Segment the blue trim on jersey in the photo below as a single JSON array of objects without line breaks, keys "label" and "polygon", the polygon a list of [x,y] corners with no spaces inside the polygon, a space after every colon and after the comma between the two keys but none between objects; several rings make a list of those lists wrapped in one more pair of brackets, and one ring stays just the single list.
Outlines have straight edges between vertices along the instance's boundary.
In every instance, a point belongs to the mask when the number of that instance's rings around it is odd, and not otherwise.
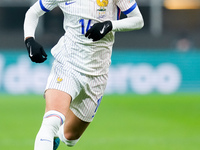
[{"label": "blue trim on jersey", "polygon": [[117,7],[117,20],[119,20],[120,19],[121,11],[119,7]]},{"label": "blue trim on jersey", "polygon": [[94,112],[94,115],[92,117],[93,119],[95,115],[100,104],[103,97],[102,95],[100,99],[98,99],[97,104],[97,106]]},{"label": "blue trim on jersey", "polygon": [[51,10],[46,9],[42,3],[42,0],[39,1],[41,9],[46,12],[49,12]]},{"label": "blue trim on jersey", "polygon": [[137,4],[136,2],[132,7],[125,11],[122,12],[126,15],[128,14],[136,8]]}]

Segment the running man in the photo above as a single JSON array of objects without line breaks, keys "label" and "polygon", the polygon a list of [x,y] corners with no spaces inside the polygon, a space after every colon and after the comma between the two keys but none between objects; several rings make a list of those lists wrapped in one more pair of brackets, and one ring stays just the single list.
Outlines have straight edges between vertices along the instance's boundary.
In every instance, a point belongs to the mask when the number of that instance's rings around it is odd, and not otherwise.
[{"label": "running man", "polygon": [[[65,33],[51,50],[52,55],[55,58],[50,75],[49,75],[45,92],[46,108],[41,127],[36,137],[34,148],[36,150],[53,150],[57,149],[60,140],[69,146],[74,146],[78,141],[85,130],[93,119],[103,96],[107,81],[109,68],[111,61],[112,48],[114,41],[114,35],[116,31],[128,31],[141,29],[143,26],[143,18],[135,0],[38,0],[27,12],[25,17],[24,26],[25,45],[26,45],[30,59],[34,62],[41,63],[47,59],[47,55],[41,45],[35,41],[35,32],[39,19],[41,16],[57,7],[61,9],[64,15],[64,21],[63,25]],[[120,13],[121,11],[128,16],[127,18],[119,20]]]}]

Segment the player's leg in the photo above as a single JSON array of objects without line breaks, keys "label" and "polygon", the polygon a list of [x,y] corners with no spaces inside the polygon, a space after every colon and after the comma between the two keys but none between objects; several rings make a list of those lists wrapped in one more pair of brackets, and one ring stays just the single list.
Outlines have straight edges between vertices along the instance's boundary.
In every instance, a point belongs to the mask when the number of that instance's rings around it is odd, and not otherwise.
[{"label": "player's leg", "polygon": [[45,113],[41,127],[36,137],[34,149],[37,150],[53,150],[53,146],[54,138],[58,131],[60,126],[64,123],[65,119],[65,116],[69,107],[71,101],[71,97],[67,93],[57,90],[56,90],[50,89],[52,90],[47,90],[45,94],[46,104],[46,108]]},{"label": "player's leg", "polygon": [[46,103],[46,112],[48,112],[52,110],[55,110],[61,112],[65,117],[65,123],[61,126],[59,131],[58,133],[59,137],[66,145],[70,146],[74,146],[78,141],[78,140],[85,130],[89,124],[89,122],[85,122],[81,120],[77,117],[74,114],[69,108],[69,106],[71,102],[71,96],[68,94],[58,90],[50,89],[48,90],[47,90],[45,95]]},{"label": "player's leg", "polygon": [[80,119],[75,115],[74,114],[71,110],[69,110],[66,116],[66,118],[65,123],[61,126],[59,130],[58,135],[62,142],[64,142],[67,146],[71,146],[70,147],[75,145],[78,141],[81,136],[90,123],[91,122],[85,122]]},{"label": "player's leg", "polygon": [[67,113],[65,122],[60,128],[58,134],[59,138],[67,145],[69,146],[73,146],[77,143],[79,139],[90,123],[93,119],[95,115],[100,104],[105,87],[107,78],[107,74],[99,77],[95,77],[87,76],[82,75],[79,79],[83,88],[75,98],[71,101],[70,108]]},{"label": "player's leg", "polygon": [[60,112],[61,113],[65,116],[66,116],[70,106],[71,100],[71,96],[65,92],[59,90],[53,89],[48,89],[45,93],[46,104],[46,108],[45,112],[47,112],[51,110],[55,110]]}]

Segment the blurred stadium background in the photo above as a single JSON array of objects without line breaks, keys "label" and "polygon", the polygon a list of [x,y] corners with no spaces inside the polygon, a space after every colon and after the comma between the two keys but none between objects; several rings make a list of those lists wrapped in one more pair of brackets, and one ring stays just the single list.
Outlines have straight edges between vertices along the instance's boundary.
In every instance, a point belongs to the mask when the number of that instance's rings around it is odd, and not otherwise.
[{"label": "blurred stadium background", "polygon": [[[78,150],[99,149],[112,150],[124,149],[131,150],[135,149],[142,150],[199,150],[200,144],[200,110],[200,44],[199,40],[200,34],[200,0],[136,0],[144,17],[145,25],[142,30],[129,32],[116,33],[116,41],[114,46],[108,84],[105,96],[97,116],[91,126],[83,136],[85,137],[72,149]],[[0,149],[15,150],[33,149],[34,137],[40,125],[45,104],[42,95],[51,66],[53,59],[50,54],[51,47],[55,45],[64,32],[62,28],[63,15],[59,9],[55,9],[40,19],[40,23],[37,29],[36,38],[44,47],[49,54],[46,62],[42,64],[34,64],[29,59],[23,41],[23,23],[26,10],[37,0],[0,0],[0,111],[1,115],[0,128]],[[65,148],[61,144],[60,150]],[[125,17],[122,13],[121,18]]]}]

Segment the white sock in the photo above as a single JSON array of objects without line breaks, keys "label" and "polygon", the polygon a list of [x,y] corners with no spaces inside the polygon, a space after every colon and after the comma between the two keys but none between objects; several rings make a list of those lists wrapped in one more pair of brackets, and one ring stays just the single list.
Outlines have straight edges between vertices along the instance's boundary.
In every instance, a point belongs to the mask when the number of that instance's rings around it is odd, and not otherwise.
[{"label": "white sock", "polygon": [[71,147],[75,145],[79,140],[81,138],[74,140],[69,140],[65,138],[64,133],[64,124],[60,126],[58,133],[57,133],[61,141],[67,145],[67,146]]},{"label": "white sock", "polygon": [[57,111],[52,110],[45,113],[41,127],[36,137],[35,142],[34,150],[53,150],[53,146],[54,138],[59,129],[60,126],[64,123],[65,117],[63,114]]}]

